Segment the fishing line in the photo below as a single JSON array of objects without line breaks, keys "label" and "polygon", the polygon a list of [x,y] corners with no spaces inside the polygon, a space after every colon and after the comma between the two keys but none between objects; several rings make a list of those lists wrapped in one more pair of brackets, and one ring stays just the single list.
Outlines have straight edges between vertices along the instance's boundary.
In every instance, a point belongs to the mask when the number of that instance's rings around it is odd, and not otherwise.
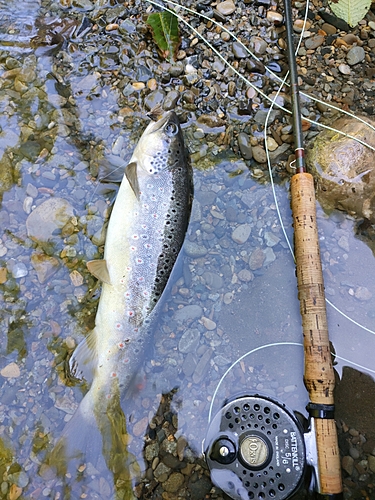
[{"label": "fishing line", "polygon": [[213,404],[218,391],[221,385],[225,378],[234,367],[237,364],[249,355],[269,347],[272,347],[284,345],[291,345],[302,346],[302,344],[297,342],[278,342],[274,343],[271,343],[260,346],[249,351],[241,356],[234,362],[230,366],[225,372],[222,377],[221,377],[213,394],[209,409],[208,418],[209,423],[211,420]]},{"label": "fishing line", "polygon": [[[254,353],[271,347],[290,346],[296,346],[303,347],[303,344],[298,342],[274,342],[276,343],[271,343],[260,346],[249,351],[241,356],[235,361],[234,361],[221,377],[213,394],[210,404],[208,415],[208,422],[211,421],[214,402],[218,392],[224,380],[232,369],[245,358],[250,355]],[[330,352],[334,358],[354,366],[362,370],[375,374],[375,370],[369,368],[345,358],[337,355],[336,353]]]},{"label": "fishing line", "polygon": [[92,181],[95,186],[95,188],[91,196],[89,202],[88,200],[88,205],[91,204],[97,190],[98,189],[101,182],[112,175],[119,170],[124,169],[125,165],[126,167],[126,162],[123,162],[122,165],[120,165],[117,167],[115,169],[104,176],[99,178],[99,177]]},{"label": "fishing line", "polygon": [[[177,13],[152,0],[146,0],[147,2],[164,9],[173,14],[192,30],[201,39],[208,45],[210,49],[246,83],[257,91],[271,103],[266,117],[264,130],[265,138],[265,147],[272,191],[278,216],[284,237],[293,258],[294,260],[294,252],[285,228],[277,199],[273,178],[272,168],[266,139],[267,139],[266,131],[270,114],[274,105],[290,114],[292,113],[276,102],[276,100],[284,85],[290,86],[286,81],[289,71],[283,80],[277,75],[266,67],[267,71],[282,82],[274,98],[272,99],[262,92],[227,62],[225,58],[192,26],[182,17]],[[259,58],[254,54],[232,33],[219,23],[201,13],[197,13],[193,10],[178,4],[171,0],[170,3],[198,16],[200,16],[212,22],[216,25],[220,27],[232,37],[241,44],[248,53],[257,60],[261,62]],[[375,148],[357,138],[343,132],[304,117],[304,120],[323,128],[338,133],[359,143],[375,151]],[[305,93],[301,92],[301,94],[317,102],[320,102],[361,122],[375,130],[375,127],[364,120],[346,111],[329,104]],[[325,298],[326,302],[344,317],[355,325],[372,334],[375,335],[375,331],[372,330],[352,319],[331,302],[329,299]],[[303,26],[296,51],[297,54],[303,39],[307,18],[309,4],[309,0],[307,0]]]},{"label": "fishing line", "polygon": [[[294,252],[285,227],[278,202],[274,183],[271,162],[267,142],[267,125],[272,108],[276,106],[291,115],[289,110],[280,105],[276,100],[280,93],[284,85],[289,86],[286,81],[288,74],[282,79],[270,69],[265,66],[266,70],[274,77],[281,82],[281,84],[274,98],[272,99],[251,83],[248,79],[229,64],[226,60],[202,35],[181,16],[176,12],[153,0],[145,0],[149,3],[165,10],[173,14],[189,28],[198,37],[223,61],[225,65],[230,67],[234,73],[263,97],[271,103],[266,118],[264,130],[265,138],[265,147],[272,191],[275,203],[277,213],[285,240],[291,254],[294,260]],[[198,13],[191,9],[182,5],[177,4],[171,0],[169,3],[188,12],[206,19],[219,27],[230,35],[234,39],[256,60],[261,62],[257,56],[241,42],[242,41],[221,24],[210,18],[202,13]],[[361,118],[345,110],[339,108],[312,96],[301,92],[302,95],[316,102],[323,103],[329,107],[355,119],[375,130],[375,127]],[[334,128],[304,117],[305,120],[322,128],[332,131],[355,141],[375,151],[375,148],[359,139]],[[375,331],[368,328],[347,315],[326,298],[326,302],[335,310],[346,319],[363,330],[375,335]],[[303,26],[296,52],[297,54],[301,44],[305,30],[309,3],[309,0],[307,0]]]},{"label": "fishing line", "polygon": [[[274,103],[282,89],[283,83],[280,87],[271,103],[268,113],[267,112],[264,128],[264,138],[268,169],[270,178],[271,187],[276,208],[277,213],[284,237],[288,246],[290,252],[294,261],[295,259],[293,248],[286,231],[277,199],[277,196],[273,179],[272,167],[267,142],[267,132],[268,122]],[[359,323],[355,320],[347,315],[330,301],[329,299],[325,298],[326,303],[329,305],[350,322],[371,334],[375,335],[375,331],[374,331]],[[297,54],[301,44],[305,27],[309,5],[309,0],[307,0],[303,27],[299,39],[295,54]],[[289,71],[285,76],[284,80],[288,77]]]},{"label": "fishing line", "polygon": [[[201,33],[200,33],[181,16],[176,12],[153,0],[146,0],[147,2],[173,14],[201,39],[231,70],[249,86],[264,98],[271,103],[273,102],[280,109],[291,115],[291,111],[274,101],[268,96],[260,90],[260,88],[251,83],[245,76],[240,73],[221,55],[219,51],[208,42]],[[370,145],[358,138],[339,130],[333,128],[329,126],[304,117],[304,120],[319,127],[329,130],[351,139],[374,151],[375,151],[375,147]],[[247,52],[258,61],[261,62],[259,58],[249,49],[233,34],[220,24],[207,16],[196,12],[183,6],[170,1],[170,3],[204,18],[212,22],[221,28],[237,41],[238,41]],[[361,118],[356,116],[329,103],[320,100],[311,95],[301,92],[302,95],[314,101],[324,104],[328,107],[347,115],[363,123],[375,131],[375,127]],[[284,81],[281,78],[265,66],[266,70],[280,81]],[[285,85],[289,86],[289,84],[285,81]]]},{"label": "fishing line", "polygon": [[[246,52],[257,61],[264,65],[267,72],[284,85],[290,87],[289,83],[280,77],[263,63],[260,58],[257,57],[235,34],[230,31],[223,25],[214,19],[207,16],[203,13],[198,13],[192,9],[176,3],[171,0],[167,2],[173,5],[199,17],[203,18],[222,29],[222,30],[228,34],[236,41],[237,41]],[[325,105],[330,108],[352,117],[365,124],[375,131],[375,126],[347,111],[339,108],[312,95],[300,91],[300,94],[314,101]],[[299,43],[300,46],[302,39],[302,33],[304,32],[307,18],[307,9],[305,12],[304,23]],[[213,48],[208,41],[203,38],[205,42],[211,49]],[[229,63],[226,61],[227,66],[231,67]],[[174,14],[180,19],[182,19],[176,14]],[[195,29],[192,27],[188,24],[191,29]],[[313,122],[314,124],[318,124],[317,122]],[[310,3],[307,0],[307,5]],[[297,52],[299,50],[298,46]]]}]

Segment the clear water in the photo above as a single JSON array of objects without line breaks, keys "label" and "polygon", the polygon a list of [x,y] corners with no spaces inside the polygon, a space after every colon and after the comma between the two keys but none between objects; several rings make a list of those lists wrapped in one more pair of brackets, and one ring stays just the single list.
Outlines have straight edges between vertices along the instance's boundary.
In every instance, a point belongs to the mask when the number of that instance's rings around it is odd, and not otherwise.
[{"label": "clear water", "polygon": [[[129,478],[163,478],[157,459],[169,453],[173,458],[169,468],[178,472],[183,462],[201,480],[201,450],[210,414],[216,414],[226,398],[254,391],[278,398],[294,410],[303,412],[308,399],[303,384],[302,338],[293,261],[282,232],[270,183],[256,181],[242,160],[230,153],[217,155],[217,148],[210,146],[204,159],[194,162],[195,197],[187,241],[171,277],[161,322],[155,326],[154,349],[145,355],[144,376],[124,407],[129,435],[126,445],[128,473],[109,471],[107,458],[99,453],[96,464],[81,462],[77,468],[57,473],[47,463],[48,455],[81,399],[84,388],[69,385],[64,375],[64,360],[93,324],[99,291],[84,262],[99,256],[104,242],[102,230],[113,195],[94,179],[98,170],[106,161],[112,168],[125,164],[147,120],[140,113],[130,116],[125,110],[123,94],[106,81],[105,70],[93,74],[85,64],[86,58],[95,57],[99,35],[86,45],[78,42],[66,48],[63,56],[42,50],[36,52],[29,41],[39,33],[36,22],[41,10],[38,2],[29,1],[20,12],[11,2],[0,4],[0,107],[0,186],[2,197],[0,208],[0,370],[0,498],[9,498],[21,489],[24,498],[129,498]],[[370,434],[373,420],[373,403],[363,404],[357,413],[358,400],[363,400],[375,369],[373,331],[375,314],[375,271],[373,254],[368,245],[356,237],[356,223],[342,213],[325,214],[319,209],[318,218],[327,297],[335,307],[328,305],[329,332],[337,355],[336,371],[345,380],[337,413],[349,426]],[[43,241],[44,227],[28,227],[28,216],[45,201],[57,198],[67,199],[75,214],[51,232],[48,242]],[[276,194],[287,234],[293,238],[287,184],[276,186]],[[251,235],[242,246],[234,241],[231,234],[241,223],[251,226]],[[265,257],[263,264],[249,275],[249,258],[256,251]],[[187,245],[193,242],[206,254],[192,257]],[[195,482],[186,481],[180,494],[188,498]],[[195,124],[184,126],[188,143],[192,142]],[[159,453],[147,448],[154,438],[160,443]],[[4,71],[21,68],[22,78],[10,73],[4,79]],[[221,492],[209,493],[200,482],[201,491],[219,499]],[[346,401],[345,390],[352,395]],[[159,498],[160,488],[152,498]]]}]

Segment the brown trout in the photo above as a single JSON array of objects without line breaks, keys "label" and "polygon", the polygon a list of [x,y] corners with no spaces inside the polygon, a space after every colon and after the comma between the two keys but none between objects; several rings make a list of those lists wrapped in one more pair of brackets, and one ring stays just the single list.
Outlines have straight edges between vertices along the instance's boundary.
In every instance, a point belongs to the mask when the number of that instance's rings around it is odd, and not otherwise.
[{"label": "brown trout", "polygon": [[142,135],[127,167],[113,208],[108,227],[103,260],[88,262],[88,269],[103,282],[94,328],[78,346],[70,360],[70,369],[73,376],[87,381],[90,387],[63,433],[64,448],[68,458],[74,450],[85,452],[93,438],[90,434],[92,428],[100,429],[103,452],[106,447],[105,439],[113,441],[113,414],[121,410],[120,399],[128,389],[141,364],[147,344],[151,341],[154,321],[157,317],[157,304],[165,287],[184,240],[190,213],[192,194],[192,174],[184,144],[182,132],[176,114],[170,111],[157,121],[149,124]]}]

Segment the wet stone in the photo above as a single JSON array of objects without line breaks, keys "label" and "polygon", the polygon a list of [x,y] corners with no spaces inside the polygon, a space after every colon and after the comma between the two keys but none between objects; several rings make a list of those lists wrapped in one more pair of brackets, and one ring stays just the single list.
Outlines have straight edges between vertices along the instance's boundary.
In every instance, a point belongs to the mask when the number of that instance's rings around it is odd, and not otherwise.
[{"label": "wet stone", "polygon": [[10,480],[19,487],[21,488],[25,488],[29,482],[29,479],[27,474],[23,471],[19,471],[19,472],[9,475],[8,478]]},{"label": "wet stone", "polygon": [[166,454],[165,453],[174,455],[175,457],[177,454],[177,442],[178,441],[165,439],[162,443],[161,446],[161,450],[162,454]]},{"label": "wet stone", "polygon": [[260,37],[256,36],[253,36],[250,41],[250,44],[253,51],[257,56],[260,56],[265,54],[268,46],[267,42]]},{"label": "wet stone", "polygon": [[16,363],[12,362],[1,369],[0,374],[2,377],[7,378],[18,378],[20,375],[20,369]]},{"label": "wet stone", "polygon": [[242,132],[238,135],[238,143],[242,157],[246,160],[250,160],[251,159],[253,155],[249,137],[248,135]]},{"label": "wet stone", "polygon": [[178,491],[181,487],[183,484],[185,480],[184,475],[178,472],[173,472],[170,476],[163,484],[164,490],[168,492],[174,493]]},{"label": "wet stone", "polygon": [[325,37],[322,35],[315,35],[311,37],[306,39],[305,42],[305,48],[309,50],[310,49],[315,49],[321,45],[323,44]]},{"label": "wet stone", "polygon": [[278,26],[279,25],[283,22],[283,15],[278,12],[274,12],[276,11],[268,10],[266,16],[267,20],[273,23]]},{"label": "wet stone", "polygon": [[267,146],[269,150],[269,151],[274,152],[279,146],[279,145],[273,137],[268,137],[267,140]]},{"label": "wet stone", "polygon": [[232,46],[232,50],[235,57],[238,59],[249,57],[249,55],[248,53],[243,46],[243,45],[238,42],[233,42]]},{"label": "wet stone", "polygon": [[175,107],[180,96],[179,92],[175,90],[171,90],[173,91],[168,92],[164,100],[163,105],[163,109],[166,111],[173,110]]},{"label": "wet stone", "polygon": [[144,101],[144,104],[146,108],[150,110],[157,106],[158,104],[162,104],[166,96],[166,94],[164,90],[160,89],[156,89],[156,90],[152,92],[148,95]]},{"label": "wet stone", "polygon": [[260,123],[258,124],[264,125],[266,119],[268,115],[269,114],[268,123],[269,125],[273,123],[278,116],[280,115],[280,111],[274,109],[270,111],[270,114],[268,109],[264,109],[263,111],[262,109],[257,111],[254,117],[255,122]]},{"label": "wet stone", "polygon": [[170,75],[173,77],[178,77],[183,74],[184,70],[184,66],[182,62],[177,62],[177,63],[171,66],[169,70]]},{"label": "wet stone", "polygon": [[252,148],[252,151],[254,160],[258,163],[266,163],[267,159],[266,153],[263,147],[259,145],[257,145]]},{"label": "wet stone", "polygon": [[16,262],[12,268],[12,274],[15,279],[18,279],[27,276],[28,272],[28,271],[24,263],[20,262]]},{"label": "wet stone", "polygon": [[184,244],[183,248],[187,256],[193,258],[197,258],[205,256],[207,254],[207,250],[204,246],[200,245],[197,243],[187,240]]},{"label": "wet stone", "polygon": [[193,482],[191,479],[189,482],[189,491],[191,496],[191,500],[200,500],[206,498],[209,494],[212,487],[211,479],[204,475],[197,480]]},{"label": "wet stone", "polygon": [[276,257],[276,256],[272,248],[271,247],[267,247],[264,251],[265,259],[263,265],[266,266],[275,261]]},{"label": "wet stone", "polygon": [[367,301],[371,300],[372,296],[372,294],[366,287],[360,286],[355,291],[354,295],[358,300],[363,301]]},{"label": "wet stone", "polygon": [[115,155],[120,155],[121,152],[124,146],[125,141],[124,137],[120,135],[114,142],[112,148],[112,153]]},{"label": "wet stone", "polygon": [[210,331],[216,329],[216,323],[210,319],[205,317],[202,317],[201,320],[203,325],[206,329]]},{"label": "wet stone", "polygon": [[342,462],[342,468],[350,475],[352,475],[354,467],[354,459],[350,456],[347,455],[343,457]]},{"label": "wet stone", "polygon": [[248,239],[251,233],[251,226],[248,224],[243,224],[235,228],[235,229],[232,233],[232,238],[237,244],[241,244],[245,243]]},{"label": "wet stone", "polygon": [[219,22],[224,23],[226,22],[226,16],[225,16],[218,11],[217,9],[213,9],[213,15],[215,20]]},{"label": "wet stone", "polygon": [[365,57],[365,51],[363,47],[357,46],[353,46],[348,52],[346,57],[349,65],[352,66],[359,63],[363,61]]},{"label": "wet stone", "polygon": [[38,280],[40,283],[44,283],[58,270],[59,266],[59,261],[54,257],[50,256],[40,253],[33,253],[31,257],[31,265],[35,270],[37,274]]},{"label": "wet stone", "polygon": [[251,270],[256,270],[261,268],[262,267],[265,260],[265,255],[262,249],[260,248],[256,248],[252,253],[249,260],[249,266]]},{"label": "wet stone", "polygon": [[360,454],[359,450],[353,447],[352,447],[349,449],[349,453],[351,457],[355,460],[359,458]]},{"label": "wet stone", "polygon": [[180,352],[184,353],[195,352],[199,344],[200,340],[200,333],[198,329],[187,329],[182,336],[179,342],[178,347]]},{"label": "wet stone", "polygon": [[48,241],[56,230],[62,228],[74,214],[72,205],[66,200],[62,198],[55,197],[47,200],[33,210],[26,220],[26,226],[28,235],[31,239],[44,241]]},{"label": "wet stone", "polygon": [[159,445],[156,441],[156,443],[153,443],[146,446],[145,451],[145,456],[146,460],[151,461],[157,456],[159,455]]},{"label": "wet stone", "polygon": [[[168,453],[162,458],[162,462],[166,465],[172,469],[176,469],[180,468],[181,463],[180,463],[179,459],[170,453]],[[167,440],[164,440],[163,444],[166,443],[171,443]]]},{"label": "wet stone", "polygon": [[162,462],[160,463],[159,463],[154,472],[154,475],[157,480],[161,480],[162,478],[162,476],[167,476],[169,473],[171,469],[168,467]]},{"label": "wet stone", "polygon": [[252,272],[247,269],[243,269],[238,273],[238,277],[240,281],[245,282],[249,282],[253,280],[254,278],[254,276]]},{"label": "wet stone", "polygon": [[217,4],[216,8],[219,13],[225,16],[227,16],[231,14],[235,11],[235,5],[231,0],[227,0],[223,2]]},{"label": "wet stone", "polygon": [[194,372],[193,377],[193,381],[197,384],[201,382],[205,376],[210,366],[210,362],[213,352],[213,351],[210,347],[203,355],[199,361]]},{"label": "wet stone", "polygon": [[338,68],[341,74],[347,75],[351,74],[351,70],[349,65],[343,63],[339,65]]},{"label": "wet stone", "polygon": [[225,215],[228,222],[236,222],[237,220],[237,210],[231,206],[227,206]]},{"label": "wet stone", "polygon": [[221,289],[223,285],[223,280],[221,276],[220,276],[216,273],[209,271],[205,271],[202,276],[205,281],[205,284],[212,290],[221,290]]},{"label": "wet stone", "polygon": [[90,11],[94,9],[95,5],[91,0],[72,0],[72,6],[86,11]]},{"label": "wet stone", "polygon": [[214,361],[216,365],[222,367],[227,366],[230,362],[230,360],[221,355],[218,355],[214,357]]},{"label": "wet stone", "polygon": [[210,190],[211,191],[197,191],[196,195],[195,196],[198,201],[203,204],[207,206],[211,205],[215,202],[217,195],[215,192]]},{"label": "wet stone", "polygon": [[371,455],[369,455],[367,459],[368,459],[368,463],[369,469],[373,472],[375,472],[375,456]]},{"label": "wet stone", "polygon": [[36,198],[38,195],[38,189],[33,184],[29,183],[28,184],[26,188],[26,194],[31,197],[34,198]]},{"label": "wet stone", "polygon": [[196,368],[197,364],[197,362],[195,358],[192,353],[188,353],[186,357],[182,366],[182,370],[185,375],[185,376],[190,377],[194,372]]},{"label": "wet stone", "polygon": [[278,244],[280,240],[280,238],[272,232],[266,231],[264,235],[265,242],[268,247],[272,247]]},{"label": "wet stone", "polygon": [[[317,198],[325,210],[330,210],[337,208],[359,218],[367,218],[373,223],[375,216],[373,207],[375,176],[373,152],[353,139],[343,136],[337,137],[334,132],[325,131],[318,134],[310,145],[306,160],[308,166],[316,181],[316,188]],[[332,127],[361,140],[374,147],[375,141],[375,135],[373,131],[353,118],[341,118],[333,123]],[[351,158],[357,158],[354,163]],[[367,118],[371,125],[371,120]]]},{"label": "wet stone", "polygon": [[193,320],[201,317],[203,312],[202,308],[198,305],[192,304],[193,305],[188,305],[182,308],[177,310],[174,315],[175,320],[180,322],[184,322],[188,320]]},{"label": "wet stone", "polygon": [[197,121],[201,124],[207,126],[205,127],[212,128],[223,127],[225,124],[224,120],[223,120],[216,115],[212,114],[203,114],[199,116]]},{"label": "wet stone", "polygon": [[340,237],[338,241],[338,246],[344,250],[348,252],[349,252],[349,239],[347,235],[344,235]]}]

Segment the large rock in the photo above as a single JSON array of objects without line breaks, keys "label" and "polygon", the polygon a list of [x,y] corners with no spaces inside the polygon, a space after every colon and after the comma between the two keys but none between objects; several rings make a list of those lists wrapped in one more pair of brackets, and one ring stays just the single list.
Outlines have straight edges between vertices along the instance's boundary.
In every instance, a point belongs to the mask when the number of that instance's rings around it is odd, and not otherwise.
[{"label": "large rock", "polygon": [[[313,174],[316,184],[316,195],[325,210],[337,209],[342,210],[355,217],[368,219],[375,223],[375,152],[357,141],[332,131],[323,130],[309,147],[306,161],[309,171]],[[375,132],[364,124],[350,117],[344,117],[333,123],[332,127],[352,136],[375,148]],[[366,118],[365,119],[375,127],[375,123]]]},{"label": "large rock", "polygon": [[56,230],[62,229],[74,214],[73,208],[67,200],[57,197],[53,197],[43,202],[31,212],[26,221],[27,233],[30,238],[37,241],[47,241],[52,237]]}]

